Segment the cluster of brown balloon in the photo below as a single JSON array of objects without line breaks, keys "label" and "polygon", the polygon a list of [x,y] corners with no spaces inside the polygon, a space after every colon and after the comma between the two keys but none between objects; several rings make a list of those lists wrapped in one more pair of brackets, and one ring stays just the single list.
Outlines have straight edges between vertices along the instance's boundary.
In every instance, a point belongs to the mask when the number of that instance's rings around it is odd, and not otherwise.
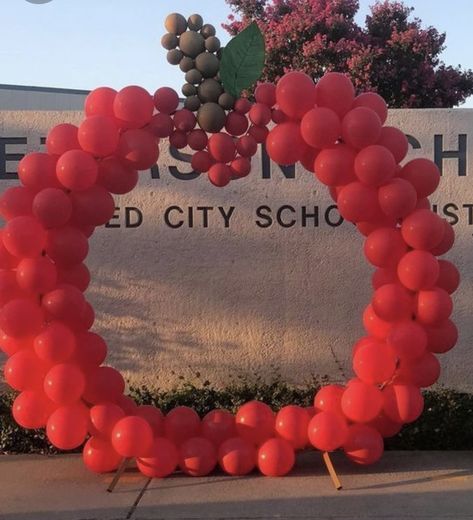
[{"label": "cluster of brown balloon", "polygon": [[[0,347],[9,357],[5,367],[5,380],[20,393],[13,403],[13,417],[25,428],[45,427],[50,442],[64,451],[83,445],[84,464],[95,472],[115,470],[123,457],[136,458],[139,469],[151,478],[169,475],[178,466],[189,475],[206,475],[218,464],[230,475],[248,474],[256,465],[264,475],[284,475],[294,466],[295,451],[310,446],[325,452],[342,448],[349,458],[360,464],[374,463],[383,453],[383,437],[390,437],[421,414],[423,407],[421,389],[435,383],[441,370],[436,355],[450,350],[457,341],[457,331],[450,318],[452,303],[450,295],[458,287],[459,275],[452,262],[437,258],[453,247],[454,229],[431,210],[428,199],[441,179],[436,165],[425,158],[402,163],[409,147],[402,131],[385,125],[388,110],[383,99],[374,93],[356,95],[351,81],[343,74],[327,73],[317,84],[306,74],[291,71],[275,85],[261,84],[256,88],[256,103],[241,99],[235,102],[245,106],[239,113],[246,121],[245,112],[262,133],[271,159],[283,165],[300,162],[328,187],[344,218],[354,223],[365,238],[365,255],[376,268],[373,278],[374,294],[363,320],[367,335],[355,344],[353,355],[354,378],[345,385],[326,385],[315,395],[313,407],[286,406],[275,414],[268,405],[254,400],[245,404],[235,414],[216,409],[201,419],[193,409],[181,406],[164,415],[156,407],[138,406],[126,395],[124,379],[117,370],[103,365],[108,350],[105,341],[91,330],[95,314],[84,295],[91,277],[84,262],[93,230],[111,219],[115,208],[112,195],[130,192],[137,183],[138,170],[147,169],[158,160],[158,138],[184,133],[187,145],[208,158],[210,179],[217,185],[226,185],[227,175],[212,173],[214,167],[232,169],[238,155],[250,162],[246,147],[257,150],[254,135],[239,137],[229,130],[208,136],[204,129],[194,130],[195,116],[190,110],[178,108],[178,96],[172,89],[160,88],[153,97],[141,87],[130,86],[118,91],[104,87],[94,90],[85,101],[85,118],[80,125],[60,124],[47,135],[46,152],[30,153],[19,162],[20,186],[7,189],[0,199],[0,210],[6,224],[0,235]],[[272,119],[276,124],[269,134],[266,126]],[[196,147],[196,131],[202,142]]]}]

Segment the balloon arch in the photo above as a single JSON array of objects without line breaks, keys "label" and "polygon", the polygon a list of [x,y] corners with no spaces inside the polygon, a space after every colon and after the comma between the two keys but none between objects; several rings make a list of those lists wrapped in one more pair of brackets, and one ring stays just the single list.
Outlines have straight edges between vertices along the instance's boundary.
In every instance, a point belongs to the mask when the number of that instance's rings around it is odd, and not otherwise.
[{"label": "balloon arch", "polygon": [[[170,88],[159,88],[153,96],[136,85],[117,91],[103,86],[91,92],[85,102],[85,117],[79,126],[66,123],[52,128],[46,139],[46,152],[29,153],[20,162],[18,172],[21,185],[7,189],[1,197],[0,210],[6,222],[0,236],[0,344],[7,357],[5,379],[19,394],[13,403],[13,417],[24,428],[45,428],[50,442],[63,451],[82,446],[85,465],[95,473],[116,470],[123,457],[136,459],[139,470],[149,477],[164,477],[178,468],[194,477],[210,473],[217,464],[230,475],[244,475],[257,466],[264,475],[285,475],[294,465],[295,451],[310,447],[326,452],[341,448],[350,459],[360,464],[371,464],[381,458],[384,440],[418,418],[423,410],[422,388],[432,385],[439,377],[440,366],[436,355],[449,351],[457,341],[457,329],[451,320],[452,294],[459,285],[459,273],[450,261],[439,258],[453,246],[454,234],[451,225],[431,211],[428,198],[436,189],[441,178],[435,163],[422,157],[402,164],[409,148],[404,132],[386,125],[387,105],[377,93],[355,94],[354,87],[346,75],[329,72],[316,83],[302,72],[289,72],[275,84],[261,83],[256,87],[253,103],[239,95],[238,78],[231,75],[238,54],[232,41],[222,54],[215,30],[195,14],[187,20],[179,15],[169,15],[163,44],[168,50],[168,60],[186,70],[185,108],[179,108],[178,94]],[[176,148],[190,147],[193,151],[192,166],[218,188],[247,176],[259,143],[265,142],[270,158],[281,165],[300,163],[328,188],[344,219],[354,223],[364,238],[364,254],[374,268],[372,300],[363,313],[365,335],[353,345],[353,378],[344,385],[328,384],[315,394],[313,407],[286,406],[276,413],[266,404],[254,400],[242,405],[235,415],[225,410],[214,410],[201,419],[193,409],[179,406],[165,416],[153,406],[138,406],[124,394],[125,382],[120,372],[103,364],[108,350],[103,338],[91,331],[95,313],[84,295],[91,278],[85,262],[94,228],[104,224],[113,216],[115,204],[112,195],[130,192],[138,182],[138,171],[150,168],[159,158],[158,140],[167,139]],[[245,32],[258,42],[254,24]],[[220,77],[214,66],[221,57]]]}]

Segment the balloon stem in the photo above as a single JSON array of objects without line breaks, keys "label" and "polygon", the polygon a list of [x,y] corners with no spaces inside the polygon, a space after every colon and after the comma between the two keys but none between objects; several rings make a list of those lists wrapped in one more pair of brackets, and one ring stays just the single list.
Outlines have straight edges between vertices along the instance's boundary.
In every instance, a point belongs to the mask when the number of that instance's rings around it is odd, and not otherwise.
[{"label": "balloon stem", "polygon": [[133,515],[143,496],[153,479],[152,477],[151,477],[147,479],[130,509],[126,517],[126,520],[130,520]]},{"label": "balloon stem", "polygon": [[112,493],[122,475],[126,469],[130,460],[132,459],[128,458],[123,458],[122,462],[121,463],[116,472],[112,481],[107,489],[107,492]]},{"label": "balloon stem", "polygon": [[322,457],[333,483],[336,490],[340,490],[342,489],[342,485],[339,479],[332,462],[330,456],[328,452],[323,452]]}]

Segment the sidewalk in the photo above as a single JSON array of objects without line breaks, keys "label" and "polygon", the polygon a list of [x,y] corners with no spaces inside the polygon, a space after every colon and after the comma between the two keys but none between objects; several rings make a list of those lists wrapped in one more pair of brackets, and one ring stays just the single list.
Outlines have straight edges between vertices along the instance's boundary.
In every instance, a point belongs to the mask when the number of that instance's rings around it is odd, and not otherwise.
[{"label": "sidewalk", "polygon": [[[337,492],[325,472],[320,455],[312,451],[300,457],[295,473],[287,477],[276,479],[265,478],[255,474],[241,478],[234,478],[218,473],[208,478],[194,478],[178,476],[163,480],[153,480],[133,515],[133,519],[225,519],[238,520],[265,519],[370,520],[443,519],[473,520],[473,452],[387,452],[380,464],[367,468],[352,466],[340,453],[332,457],[345,489]],[[134,471],[128,471],[119,482],[114,493],[107,493],[106,488],[111,480],[111,475],[98,476],[87,472],[77,454],[51,457],[31,456],[0,456],[0,520],[96,520],[125,519],[146,479]]]}]

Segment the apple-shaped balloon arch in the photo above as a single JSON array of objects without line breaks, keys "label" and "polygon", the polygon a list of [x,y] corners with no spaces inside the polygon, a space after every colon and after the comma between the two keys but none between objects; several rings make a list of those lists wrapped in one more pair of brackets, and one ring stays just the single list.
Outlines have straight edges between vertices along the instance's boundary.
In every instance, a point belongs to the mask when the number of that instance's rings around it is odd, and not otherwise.
[{"label": "apple-shaped balloon arch", "polygon": [[[7,189],[1,197],[0,210],[6,222],[0,236],[0,346],[9,358],[5,366],[5,381],[19,393],[13,404],[13,417],[23,428],[45,428],[50,442],[63,451],[82,446],[85,465],[95,473],[116,470],[123,458],[135,458],[140,471],[150,477],[168,476],[178,468],[192,476],[209,474],[217,464],[230,475],[244,475],[257,466],[264,475],[285,475],[294,466],[295,452],[311,446],[326,453],[341,448],[350,459],[360,464],[372,464],[383,455],[383,438],[395,435],[404,424],[414,422],[424,410],[421,389],[435,383],[441,371],[437,355],[449,351],[457,342],[457,330],[450,318],[452,307],[451,295],[459,285],[459,273],[450,261],[436,258],[447,253],[455,241],[452,226],[432,211],[428,199],[440,182],[439,170],[431,160],[420,158],[402,164],[409,147],[404,132],[386,125],[387,105],[377,93],[356,94],[348,76],[330,71],[316,83],[302,72],[288,72],[276,84],[260,83],[254,93],[255,103],[238,95],[244,85],[231,66],[250,70],[262,68],[258,52],[262,37],[254,24],[239,41],[237,37],[222,51],[214,30],[196,14],[188,19],[173,14],[165,21],[169,33],[162,39],[170,60],[186,72],[186,108],[179,108],[178,94],[170,88],[159,88],[153,96],[136,85],[117,91],[103,86],[91,92],[85,102],[85,117],[79,126],[66,123],[52,128],[46,139],[46,152],[32,152],[22,159],[17,170],[21,185]],[[258,143],[265,142],[269,156],[282,166],[299,162],[328,188],[341,213],[365,237],[364,254],[374,267],[372,300],[363,312],[364,336],[353,344],[354,378],[344,385],[330,384],[316,392],[313,407],[286,406],[276,413],[266,404],[254,400],[242,405],[235,415],[225,410],[214,410],[201,419],[193,409],[181,406],[164,415],[153,406],[138,406],[125,393],[125,381],[118,371],[104,364],[108,348],[104,339],[92,331],[95,313],[84,295],[91,278],[85,262],[94,228],[105,224],[114,215],[114,194],[128,193],[137,185],[138,171],[148,169],[158,161],[160,139],[168,139],[174,147],[189,146],[194,152],[191,165],[218,187],[248,176]]]}]

